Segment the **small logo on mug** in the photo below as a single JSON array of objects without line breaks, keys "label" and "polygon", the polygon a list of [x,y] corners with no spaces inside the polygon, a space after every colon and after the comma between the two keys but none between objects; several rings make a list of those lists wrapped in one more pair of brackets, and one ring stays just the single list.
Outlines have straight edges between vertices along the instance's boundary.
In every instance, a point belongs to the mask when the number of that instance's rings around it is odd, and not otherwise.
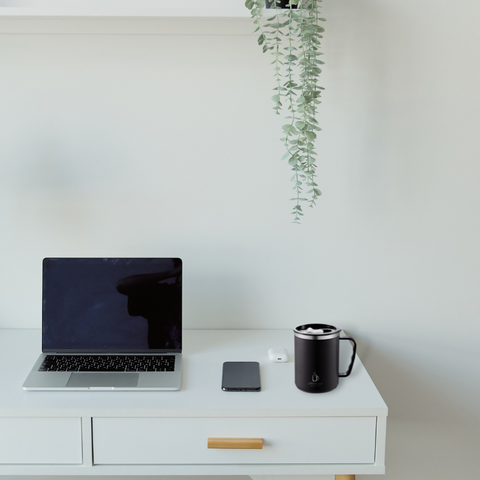
[{"label": "small logo on mug", "polygon": [[310,381],[307,383],[308,387],[313,388],[317,388],[324,384],[322,383],[324,382],[319,382],[320,378],[320,376],[314,371],[311,376],[311,381]]}]

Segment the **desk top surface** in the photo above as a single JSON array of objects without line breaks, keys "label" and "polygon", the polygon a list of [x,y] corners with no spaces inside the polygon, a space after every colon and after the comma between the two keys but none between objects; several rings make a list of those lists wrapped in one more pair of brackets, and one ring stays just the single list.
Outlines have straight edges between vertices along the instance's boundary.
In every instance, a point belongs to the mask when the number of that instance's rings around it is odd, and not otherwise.
[{"label": "desk top surface", "polygon": [[[332,392],[320,394],[311,394],[300,391],[294,384],[293,335],[292,330],[184,330],[184,343],[182,389],[176,392],[56,392],[24,391],[21,386],[41,352],[41,330],[0,329],[0,416],[94,416],[113,417],[117,416],[214,417],[341,416],[387,416],[387,407],[358,357],[349,377],[340,378],[338,387]],[[262,392],[225,392],[221,390],[222,363],[226,361],[256,361],[260,362]],[[288,363],[273,363],[268,359],[267,350],[273,347],[285,347],[290,357]],[[341,363],[348,362],[350,352],[346,351]]]}]

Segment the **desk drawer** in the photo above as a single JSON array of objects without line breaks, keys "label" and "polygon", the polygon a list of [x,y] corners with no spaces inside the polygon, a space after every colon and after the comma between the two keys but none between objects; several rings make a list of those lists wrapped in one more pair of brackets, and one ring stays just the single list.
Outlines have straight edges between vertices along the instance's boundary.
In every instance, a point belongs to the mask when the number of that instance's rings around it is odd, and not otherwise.
[{"label": "desk drawer", "polygon": [[[94,463],[98,465],[134,464],[290,464],[294,463],[313,464],[365,464],[374,463],[376,417],[339,417],[281,418],[94,418],[93,426]],[[207,449],[208,438],[263,438],[263,449]]]},{"label": "desk drawer", "polygon": [[82,441],[81,418],[0,418],[0,464],[82,464]]}]

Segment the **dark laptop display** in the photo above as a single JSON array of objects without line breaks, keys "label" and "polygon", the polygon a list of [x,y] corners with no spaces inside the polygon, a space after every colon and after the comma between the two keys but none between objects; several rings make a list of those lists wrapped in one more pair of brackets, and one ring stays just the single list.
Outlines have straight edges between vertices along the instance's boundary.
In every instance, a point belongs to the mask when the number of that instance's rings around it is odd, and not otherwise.
[{"label": "dark laptop display", "polygon": [[114,352],[118,353],[143,352],[182,352],[182,260],[174,258],[46,258],[43,267],[42,345],[44,352]]}]

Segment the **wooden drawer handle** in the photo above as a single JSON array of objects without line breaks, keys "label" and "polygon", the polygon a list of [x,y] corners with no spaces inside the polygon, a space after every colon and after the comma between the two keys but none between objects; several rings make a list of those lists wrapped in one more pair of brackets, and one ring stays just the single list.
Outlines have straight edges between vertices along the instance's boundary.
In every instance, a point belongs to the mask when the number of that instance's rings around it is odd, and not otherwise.
[{"label": "wooden drawer handle", "polygon": [[208,448],[211,449],[263,449],[263,438],[208,438]]}]

